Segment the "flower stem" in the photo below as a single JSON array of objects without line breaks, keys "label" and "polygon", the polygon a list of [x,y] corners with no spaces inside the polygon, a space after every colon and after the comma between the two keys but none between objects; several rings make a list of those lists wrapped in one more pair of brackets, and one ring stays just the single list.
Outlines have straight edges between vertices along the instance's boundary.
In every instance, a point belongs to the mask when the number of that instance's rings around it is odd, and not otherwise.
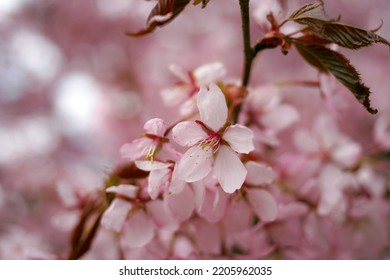
[{"label": "flower stem", "polygon": [[240,10],[241,10],[242,30],[243,34],[244,54],[244,67],[242,79],[242,87],[246,87],[249,83],[251,70],[254,57],[254,51],[252,47],[251,46],[250,33],[250,29],[249,6],[249,1],[251,0],[239,0]]}]

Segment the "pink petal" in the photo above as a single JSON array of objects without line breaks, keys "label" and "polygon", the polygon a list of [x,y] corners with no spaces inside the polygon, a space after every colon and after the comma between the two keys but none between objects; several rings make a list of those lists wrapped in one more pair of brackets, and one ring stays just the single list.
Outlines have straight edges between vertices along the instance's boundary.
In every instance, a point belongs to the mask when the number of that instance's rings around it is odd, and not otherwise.
[{"label": "pink petal", "polygon": [[137,160],[136,162],[135,160],[135,165],[140,169],[146,171],[150,171],[160,169],[164,169],[168,168],[171,164],[172,163],[167,163],[158,161],[154,161],[144,160],[146,161]]},{"label": "pink petal", "polygon": [[173,107],[171,106],[176,106],[185,101],[188,97],[191,90],[191,86],[179,85],[181,86],[176,86],[165,89],[161,91],[161,96],[163,100],[165,105],[168,106]]},{"label": "pink petal", "polygon": [[313,134],[309,132],[310,131],[303,129],[297,130],[293,137],[293,141],[295,145],[300,151],[307,152],[317,152],[319,149],[319,144]]},{"label": "pink petal", "polygon": [[133,248],[134,247],[141,247],[147,244],[153,239],[154,235],[154,226],[150,217],[142,210],[138,210],[126,221],[123,227],[121,238],[121,245],[126,248],[127,247]]},{"label": "pink petal", "polygon": [[203,184],[203,180],[199,180],[201,181],[194,182],[192,183],[195,199],[196,210],[199,211],[201,210],[204,200],[205,196],[205,185]]},{"label": "pink petal", "polygon": [[194,182],[202,179],[207,176],[210,172],[212,168],[213,156],[212,152],[210,148],[203,148],[199,146],[194,146],[189,149],[183,156],[177,165],[177,177],[187,182]]},{"label": "pink petal", "polygon": [[382,116],[379,116],[375,124],[373,132],[375,142],[379,144],[381,148],[386,149],[390,149],[390,116],[384,115],[380,115]]},{"label": "pink petal", "polygon": [[225,215],[228,201],[229,197],[221,188],[213,188],[212,190],[206,189],[204,196],[203,205],[197,210],[199,215],[211,223],[215,223],[222,219]]},{"label": "pink petal", "polygon": [[223,135],[223,139],[228,142],[231,148],[238,153],[243,153],[247,154],[252,151],[254,150],[253,139],[254,135],[252,131],[248,128],[244,126],[237,124],[236,125],[230,126],[226,129]]},{"label": "pink petal", "polygon": [[201,126],[194,122],[189,121],[185,121],[177,124],[172,130],[172,137],[175,142],[182,146],[192,146],[196,144],[202,140],[207,137],[207,133],[201,128]]},{"label": "pink petal", "polygon": [[353,167],[358,161],[362,153],[362,149],[360,145],[359,144],[354,142],[346,141],[347,142],[343,143],[337,147],[332,151],[332,157],[335,161],[339,163],[345,167]]},{"label": "pink petal", "polygon": [[251,208],[248,204],[244,199],[234,199],[230,201],[227,211],[224,218],[224,222],[226,230],[230,233],[237,233],[242,232],[248,229],[252,226],[253,212]]},{"label": "pink petal", "polygon": [[191,83],[191,80],[190,82],[188,71],[184,70],[183,68],[177,65],[173,64],[172,64],[168,66],[168,67],[172,74],[173,74],[177,77],[182,81],[187,83]]},{"label": "pink petal", "polygon": [[166,205],[172,214],[172,215],[179,223],[188,220],[191,216],[194,210],[195,206],[195,201],[194,194],[191,188],[188,187],[183,189],[183,191],[178,194],[169,194],[164,197],[164,201]]},{"label": "pink petal", "polygon": [[210,86],[210,90],[208,90],[204,87],[202,87],[198,95],[197,100],[197,105],[200,113],[200,117],[203,123],[216,132],[224,125],[227,119],[228,109],[227,110],[226,100],[224,95],[218,86],[211,84]]},{"label": "pink petal", "polygon": [[123,145],[120,149],[121,156],[130,160],[131,161],[133,161],[142,157],[146,156],[150,149],[152,149],[155,147],[155,143],[152,139],[144,137],[136,139],[130,143],[127,143]]},{"label": "pink petal", "polygon": [[194,70],[193,74],[195,78],[198,85],[200,86],[205,85],[203,86],[208,86],[210,83],[215,82],[222,78],[226,73],[226,70],[223,64],[219,62],[214,62],[216,63],[212,63],[204,65],[203,65]]},{"label": "pink petal", "polygon": [[169,193],[174,194],[180,193],[182,191],[186,184],[186,182],[178,177],[177,172],[177,165],[176,163],[171,176],[171,181],[169,185]]},{"label": "pink petal", "polygon": [[251,204],[255,213],[259,216],[261,220],[267,222],[274,221],[276,218],[278,214],[278,207],[276,201],[272,195],[269,192],[262,189],[248,189],[247,191],[250,204]]},{"label": "pink petal", "polygon": [[106,189],[106,192],[111,193],[119,194],[129,198],[133,198],[137,196],[139,189],[139,187],[132,185],[128,185],[122,184],[124,185],[114,186],[110,187]]},{"label": "pink petal", "polygon": [[207,222],[200,220],[194,221],[195,231],[195,236],[198,247],[202,252],[207,253],[218,254],[220,253],[221,239],[220,227],[216,224],[211,224]]},{"label": "pink petal", "polygon": [[150,172],[148,179],[148,192],[150,196],[153,200],[156,199],[160,192],[160,190],[167,186],[168,182],[168,175],[171,171],[167,168],[162,168],[164,169],[156,169]]},{"label": "pink petal", "polygon": [[123,225],[132,206],[131,205],[128,201],[122,200],[124,199],[115,198],[111,203],[109,207],[107,208],[102,217],[101,222],[102,226],[106,228],[106,229],[110,229],[116,231],[116,232],[120,232]]},{"label": "pink petal", "polygon": [[241,187],[245,180],[247,173],[246,169],[237,155],[231,148],[225,145],[221,145],[218,151],[215,162],[214,169],[215,174],[223,190],[227,193],[232,193]]},{"label": "pink petal", "polygon": [[268,184],[272,182],[276,177],[276,174],[270,166],[268,166],[252,161],[246,162],[246,166],[248,173],[246,177],[245,181],[247,184],[257,186],[257,185]]},{"label": "pink petal", "polygon": [[181,116],[188,116],[196,112],[197,108],[196,96],[194,94],[194,96],[189,98],[188,100],[181,104],[180,109],[179,111]]},{"label": "pink petal", "polygon": [[166,130],[166,127],[163,120],[158,118],[154,118],[146,122],[144,126],[146,133],[155,135],[159,136],[163,136]]},{"label": "pink petal", "polygon": [[177,230],[178,226],[179,226],[177,221],[175,220],[170,212],[167,208],[162,200],[156,200],[149,202],[147,205],[147,209],[151,216],[155,225],[159,228],[165,230],[172,231]]},{"label": "pink petal", "polygon": [[277,131],[283,130],[292,124],[299,120],[299,114],[297,110],[293,107],[288,105],[281,105],[269,112],[262,117],[261,121],[266,127],[271,128]]}]

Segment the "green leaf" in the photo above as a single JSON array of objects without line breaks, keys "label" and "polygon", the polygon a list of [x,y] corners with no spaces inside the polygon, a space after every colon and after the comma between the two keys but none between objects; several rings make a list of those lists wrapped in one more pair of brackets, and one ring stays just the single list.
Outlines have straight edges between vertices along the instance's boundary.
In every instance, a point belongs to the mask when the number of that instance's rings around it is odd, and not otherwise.
[{"label": "green leaf", "polygon": [[357,70],[352,66],[347,58],[341,54],[323,46],[312,44],[306,44],[297,39],[292,42],[294,46],[305,60],[310,64],[323,72],[329,72],[340,82],[351,91],[357,100],[365,107],[367,111],[373,114],[377,114],[377,109],[371,107],[369,98],[371,93],[368,87],[364,85]]},{"label": "green leaf", "polygon": [[158,0],[158,2],[154,8],[153,8],[148,17],[145,28],[133,33],[134,32],[127,32],[126,35],[131,36],[140,36],[148,34],[154,31],[158,27],[162,26],[170,22],[180,14],[191,0]]}]

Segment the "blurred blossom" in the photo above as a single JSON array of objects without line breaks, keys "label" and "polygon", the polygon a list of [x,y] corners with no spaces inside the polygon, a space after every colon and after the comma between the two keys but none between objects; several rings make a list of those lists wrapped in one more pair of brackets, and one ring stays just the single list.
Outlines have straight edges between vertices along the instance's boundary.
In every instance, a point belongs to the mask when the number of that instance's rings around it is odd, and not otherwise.
[{"label": "blurred blossom", "polygon": [[[246,100],[240,85],[243,56],[239,1],[211,0],[205,9],[190,4],[173,22],[144,37],[134,38],[123,35],[142,28],[157,1],[127,0],[76,0],[62,1],[0,0],[0,200],[0,259],[64,259],[75,254],[83,259],[389,259],[390,238],[389,167],[390,132],[388,67],[390,59],[386,47],[377,46],[358,52],[345,52],[372,91],[372,103],[380,109],[377,116],[368,115],[349,92],[333,77],[318,73],[302,61],[293,47],[285,57],[278,49],[262,52],[254,62]],[[344,22],[368,29],[376,28],[383,17],[383,26],[377,33],[390,39],[390,23],[386,18],[390,1],[343,1],[324,1],[329,15],[336,17],[341,14]],[[250,0],[252,44],[259,42],[271,26],[266,17],[271,11],[279,23],[300,5],[309,2],[302,0]],[[88,252],[80,256],[76,246],[69,241],[76,226],[84,238],[72,241],[82,243],[95,224],[98,229]],[[292,33],[302,26],[286,23],[280,32]],[[236,117],[235,110],[242,101],[242,109]]]},{"label": "blurred blossom", "polygon": [[58,72],[62,62],[62,54],[56,45],[47,38],[37,33],[30,30],[19,30],[13,34],[10,43],[10,52],[13,58],[12,60],[16,61],[23,69],[34,76],[42,82],[49,82]]},{"label": "blurred blossom", "polygon": [[75,134],[91,133],[97,126],[99,119],[99,111],[101,104],[101,91],[97,81],[89,74],[81,72],[71,72],[62,78],[57,87],[54,99],[55,112],[58,117],[62,130],[70,135]]}]

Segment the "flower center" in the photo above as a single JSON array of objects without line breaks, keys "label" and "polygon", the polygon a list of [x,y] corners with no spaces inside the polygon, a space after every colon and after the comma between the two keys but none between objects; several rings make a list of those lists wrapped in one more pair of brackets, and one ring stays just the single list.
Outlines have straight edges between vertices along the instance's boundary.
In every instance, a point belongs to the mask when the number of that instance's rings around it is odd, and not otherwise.
[{"label": "flower center", "polygon": [[199,144],[203,150],[206,150],[211,149],[212,151],[212,153],[216,153],[221,145],[222,139],[221,135],[218,133],[214,132],[214,133],[209,134],[206,138],[201,141],[200,142]]}]

